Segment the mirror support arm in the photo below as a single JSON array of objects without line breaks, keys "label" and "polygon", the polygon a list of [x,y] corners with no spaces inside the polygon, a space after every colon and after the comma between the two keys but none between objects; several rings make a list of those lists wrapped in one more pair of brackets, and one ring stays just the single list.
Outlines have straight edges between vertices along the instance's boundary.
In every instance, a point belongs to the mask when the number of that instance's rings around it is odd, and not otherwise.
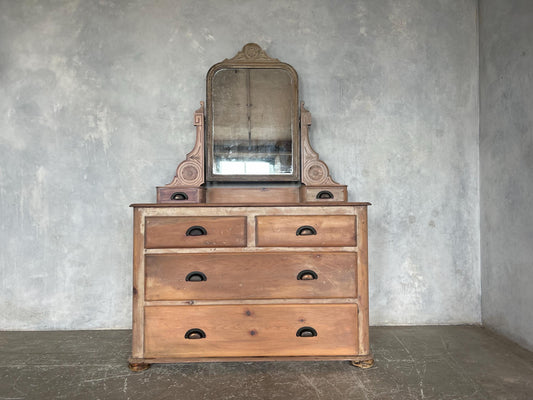
[{"label": "mirror support arm", "polygon": [[311,114],[304,106],[303,100],[300,104],[301,145],[302,153],[301,161],[302,169],[302,176],[301,180],[304,185],[311,186],[342,186],[333,180],[330,175],[328,167],[324,162],[319,159],[319,154],[313,150],[310,143],[309,136],[309,127],[311,124]]},{"label": "mirror support arm", "polygon": [[205,121],[204,102],[201,100],[199,109],[194,112],[194,126],[196,126],[196,141],[193,150],[187,154],[186,159],[178,165],[175,176],[170,183],[162,187],[157,187],[157,202],[173,202],[178,200],[172,198],[172,194],[178,189],[182,190],[188,194],[188,198],[180,202],[201,202],[205,201],[205,188],[199,187],[205,183],[205,153],[204,149],[205,137]]}]

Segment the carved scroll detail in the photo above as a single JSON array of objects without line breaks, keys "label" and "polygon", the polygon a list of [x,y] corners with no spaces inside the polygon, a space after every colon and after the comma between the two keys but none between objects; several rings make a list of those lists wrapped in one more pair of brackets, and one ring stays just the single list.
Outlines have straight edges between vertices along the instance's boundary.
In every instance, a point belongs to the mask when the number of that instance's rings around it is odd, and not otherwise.
[{"label": "carved scroll detail", "polygon": [[267,54],[260,46],[255,43],[249,43],[244,46],[242,50],[237,53],[233,58],[224,60],[224,62],[228,61],[237,62],[261,61],[270,62],[279,62],[279,60],[271,57],[267,55]]},{"label": "carved scroll detail", "polygon": [[330,175],[327,165],[319,159],[319,154],[312,149],[309,139],[309,127],[311,124],[311,114],[304,106],[304,102],[301,102],[300,107],[301,140],[302,156],[301,164],[302,166],[302,183],[308,186],[342,186],[333,180]]},{"label": "carved scroll detail", "polygon": [[204,175],[204,102],[202,101],[199,109],[194,112],[194,124],[196,127],[196,142],[192,151],[187,154],[186,159],[178,165],[174,179],[166,187],[172,186],[189,187],[197,187],[203,184],[205,180]]}]

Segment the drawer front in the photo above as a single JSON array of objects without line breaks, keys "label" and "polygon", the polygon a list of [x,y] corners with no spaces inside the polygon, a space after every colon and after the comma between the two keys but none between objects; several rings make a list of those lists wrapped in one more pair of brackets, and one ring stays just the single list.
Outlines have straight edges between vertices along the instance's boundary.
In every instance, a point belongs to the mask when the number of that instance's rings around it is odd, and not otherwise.
[{"label": "drawer front", "polygon": [[[353,304],[338,304],[334,305],[248,305],[192,306],[169,306],[145,307],[145,357],[215,357],[292,356],[340,356],[357,354],[357,306]],[[206,336],[198,339],[186,338],[188,332],[194,336]],[[304,336],[313,332],[309,327],[315,331],[316,336]],[[302,337],[296,334],[303,329]]]},{"label": "drawer front", "polygon": [[347,201],[347,190],[346,186],[326,187],[308,187],[301,185],[301,192],[303,201],[308,202],[332,202]]},{"label": "drawer front", "polygon": [[228,299],[314,298],[356,298],[356,269],[357,253],[276,253],[182,254],[147,255],[145,259],[146,282],[145,295],[147,300]]},{"label": "drawer front", "polygon": [[246,217],[147,217],[145,221],[145,248],[189,248],[212,247],[241,247],[246,245]]},{"label": "drawer front", "polygon": [[322,246],[326,247],[349,246],[356,246],[356,216],[352,215],[310,215],[308,216],[256,216],[256,245],[260,247],[290,247],[294,246],[307,247]]}]

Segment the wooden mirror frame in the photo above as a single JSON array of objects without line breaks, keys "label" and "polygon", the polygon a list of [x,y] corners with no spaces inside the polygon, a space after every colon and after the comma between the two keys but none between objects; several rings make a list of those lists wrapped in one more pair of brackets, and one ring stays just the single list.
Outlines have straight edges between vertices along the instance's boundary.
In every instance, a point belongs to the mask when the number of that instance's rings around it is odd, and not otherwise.
[{"label": "wooden mirror frame", "polygon": [[[229,182],[295,182],[300,180],[300,135],[298,97],[298,76],[294,68],[290,65],[268,56],[260,46],[254,43],[248,43],[233,58],[225,60],[212,66],[206,76],[206,107],[207,111],[206,148],[207,161],[206,166],[206,181]],[[214,131],[213,122],[213,78],[217,72],[226,69],[235,69],[239,70],[254,69],[279,69],[287,72],[291,79],[293,100],[291,120],[292,132],[292,174],[255,175],[243,175],[215,174],[213,170],[214,163],[213,138]]]}]

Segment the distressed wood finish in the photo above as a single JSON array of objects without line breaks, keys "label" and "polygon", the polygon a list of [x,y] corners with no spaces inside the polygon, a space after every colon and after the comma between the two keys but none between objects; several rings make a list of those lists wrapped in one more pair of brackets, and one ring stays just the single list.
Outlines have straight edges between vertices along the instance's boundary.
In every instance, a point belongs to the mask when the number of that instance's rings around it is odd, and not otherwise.
[{"label": "distressed wood finish", "polygon": [[[297,73],[291,65],[279,61],[278,59],[272,58],[258,45],[254,43],[248,43],[233,58],[224,60],[214,65],[209,69],[206,79],[207,117],[206,143],[207,151],[206,174],[207,181],[238,182],[256,182],[263,181],[272,182],[291,181],[298,182],[300,177],[300,145],[298,129],[299,124],[298,115],[298,77]],[[261,69],[271,69],[285,71],[290,75],[292,88],[291,87],[292,99],[290,106],[291,112],[291,122],[292,130],[291,134],[292,142],[292,173],[280,175],[225,175],[215,174],[213,170],[214,151],[213,124],[214,109],[213,98],[213,79],[217,72],[226,69],[240,70]]]},{"label": "distressed wood finish", "polygon": [[[225,299],[251,299],[348,298],[356,296],[356,254],[352,253],[262,253],[229,253],[227,254],[171,254],[147,255],[145,264],[146,276],[146,300]],[[188,274],[196,271],[200,272],[206,276],[206,281],[185,281]],[[303,271],[312,271],[305,274],[299,275]]]},{"label": "distressed wood finish", "polygon": [[258,357],[252,357],[248,356],[242,357],[170,357],[144,358],[140,359],[130,358],[130,368],[138,364],[143,368],[137,371],[141,371],[150,367],[151,363],[194,363],[217,362],[265,362],[302,361],[351,361],[353,366],[355,366],[357,362],[374,362],[370,355],[365,355],[323,356],[280,356]]},{"label": "distressed wood finish", "polygon": [[324,162],[319,159],[319,154],[313,150],[310,143],[309,136],[309,127],[311,124],[311,114],[304,106],[303,100],[300,104],[301,143],[302,153],[301,165],[302,171],[301,182],[307,186],[342,186],[333,180],[330,175],[328,166]]},{"label": "distressed wood finish", "polygon": [[359,221],[357,229],[360,240],[359,244],[357,280],[358,288],[358,295],[357,295],[359,307],[358,321],[359,325],[359,348],[360,354],[370,354],[369,335],[369,304],[368,281],[368,250],[367,219],[367,207],[357,207],[356,211],[358,215],[358,221]]},{"label": "distressed wood finish", "polygon": [[[157,204],[134,204],[133,301],[133,329],[131,369],[139,372],[153,363],[228,361],[312,360],[350,360],[355,365],[368,368],[373,362],[369,344],[367,218],[367,203],[348,203],[347,187],[334,181],[327,166],[313,149],[309,137],[311,114],[298,99],[298,75],[292,66],[270,57],[258,44],[249,43],[235,56],[212,66],[206,78],[207,100],[195,113],[196,141],[194,148],[179,165],[172,183],[157,188]],[[247,164],[258,161],[269,168],[258,170]],[[301,328],[308,337],[298,337]]]},{"label": "distressed wood finish", "polygon": [[[235,247],[244,246],[246,242],[246,217],[150,217],[146,219],[146,233],[145,237],[146,243],[146,248],[193,247]],[[205,228],[205,234],[198,236],[187,236],[188,230],[195,227]]]},{"label": "distressed wood finish", "polygon": [[[311,215],[309,216],[258,216],[256,226],[256,238],[257,246],[263,246],[267,247],[276,246],[296,247],[305,246],[356,246],[356,216],[334,215]],[[298,235],[299,229],[306,230],[305,227],[309,227],[307,231]],[[314,229],[315,234],[303,234],[310,232]]]},{"label": "distressed wood finish", "polygon": [[175,176],[170,183],[162,187],[157,187],[157,202],[164,202],[182,201],[187,202],[198,202],[203,201],[202,192],[198,192],[194,198],[183,200],[171,200],[167,195],[169,190],[178,192],[187,190],[187,188],[198,188],[205,183],[205,155],[204,144],[205,140],[204,129],[205,120],[204,111],[204,102],[200,102],[200,108],[194,112],[194,126],[196,126],[196,141],[193,150],[187,154],[186,159],[179,164],[176,170]]},{"label": "distressed wood finish", "polygon": [[314,202],[318,203],[325,202],[330,202],[347,201],[347,186],[327,186],[309,187],[303,184],[300,188],[300,201],[305,202]]},{"label": "distressed wood finish", "polygon": [[[371,360],[368,332],[368,302],[367,203],[343,203],[329,202],[325,204],[264,204],[260,205],[196,204],[168,205],[156,204],[134,205],[134,288],[132,368],[141,369],[152,363],[177,362],[283,360],[350,360],[356,362]],[[207,236],[187,237],[184,232],[192,226],[203,226],[207,231]],[[207,336],[203,339],[185,339],[186,331],[194,328],[202,329]],[[296,229],[306,225],[316,228],[317,235],[296,237]],[[318,333],[313,337],[296,337],[296,331],[302,327],[313,327]],[[190,272],[201,272],[207,279],[202,282],[185,281]],[[298,273],[313,271],[318,279],[298,280]]]},{"label": "distressed wood finish", "polygon": [[211,187],[207,193],[207,203],[232,203],[236,204],[251,203],[274,203],[278,204],[297,203],[299,200],[299,188],[296,186],[290,187],[282,187],[278,188],[261,186],[262,187]]},{"label": "distressed wood finish", "polygon": [[132,357],[141,359],[144,355],[144,303],[145,295],[144,290],[145,286],[144,257],[144,217],[141,209],[134,208],[134,218],[133,222],[134,226],[133,239],[133,289],[132,298],[133,302],[132,323]]},{"label": "distressed wood finish", "polygon": [[206,199],[206,189],[204,188],[175,187],[157,187],[157,203],[205,203]]},{"label": "distressed wood finish", "polygon": [[[319,305],[235,305],[172,307],[146,307],[145,312],[146,323],[145,328],[146,348],[145,352],[147,357],[171,356],[186,357],[206,357],[221,356],[228,357],[251,356],[300,356],[357,355],[357,349],[357,304]],[[191,329],[201,329],[205,334],[205,339],[186,339],[185,334]],[[304,327],[310,327],[316,330],[317,336],[311,337],[297,337],[297,331]]]}]

